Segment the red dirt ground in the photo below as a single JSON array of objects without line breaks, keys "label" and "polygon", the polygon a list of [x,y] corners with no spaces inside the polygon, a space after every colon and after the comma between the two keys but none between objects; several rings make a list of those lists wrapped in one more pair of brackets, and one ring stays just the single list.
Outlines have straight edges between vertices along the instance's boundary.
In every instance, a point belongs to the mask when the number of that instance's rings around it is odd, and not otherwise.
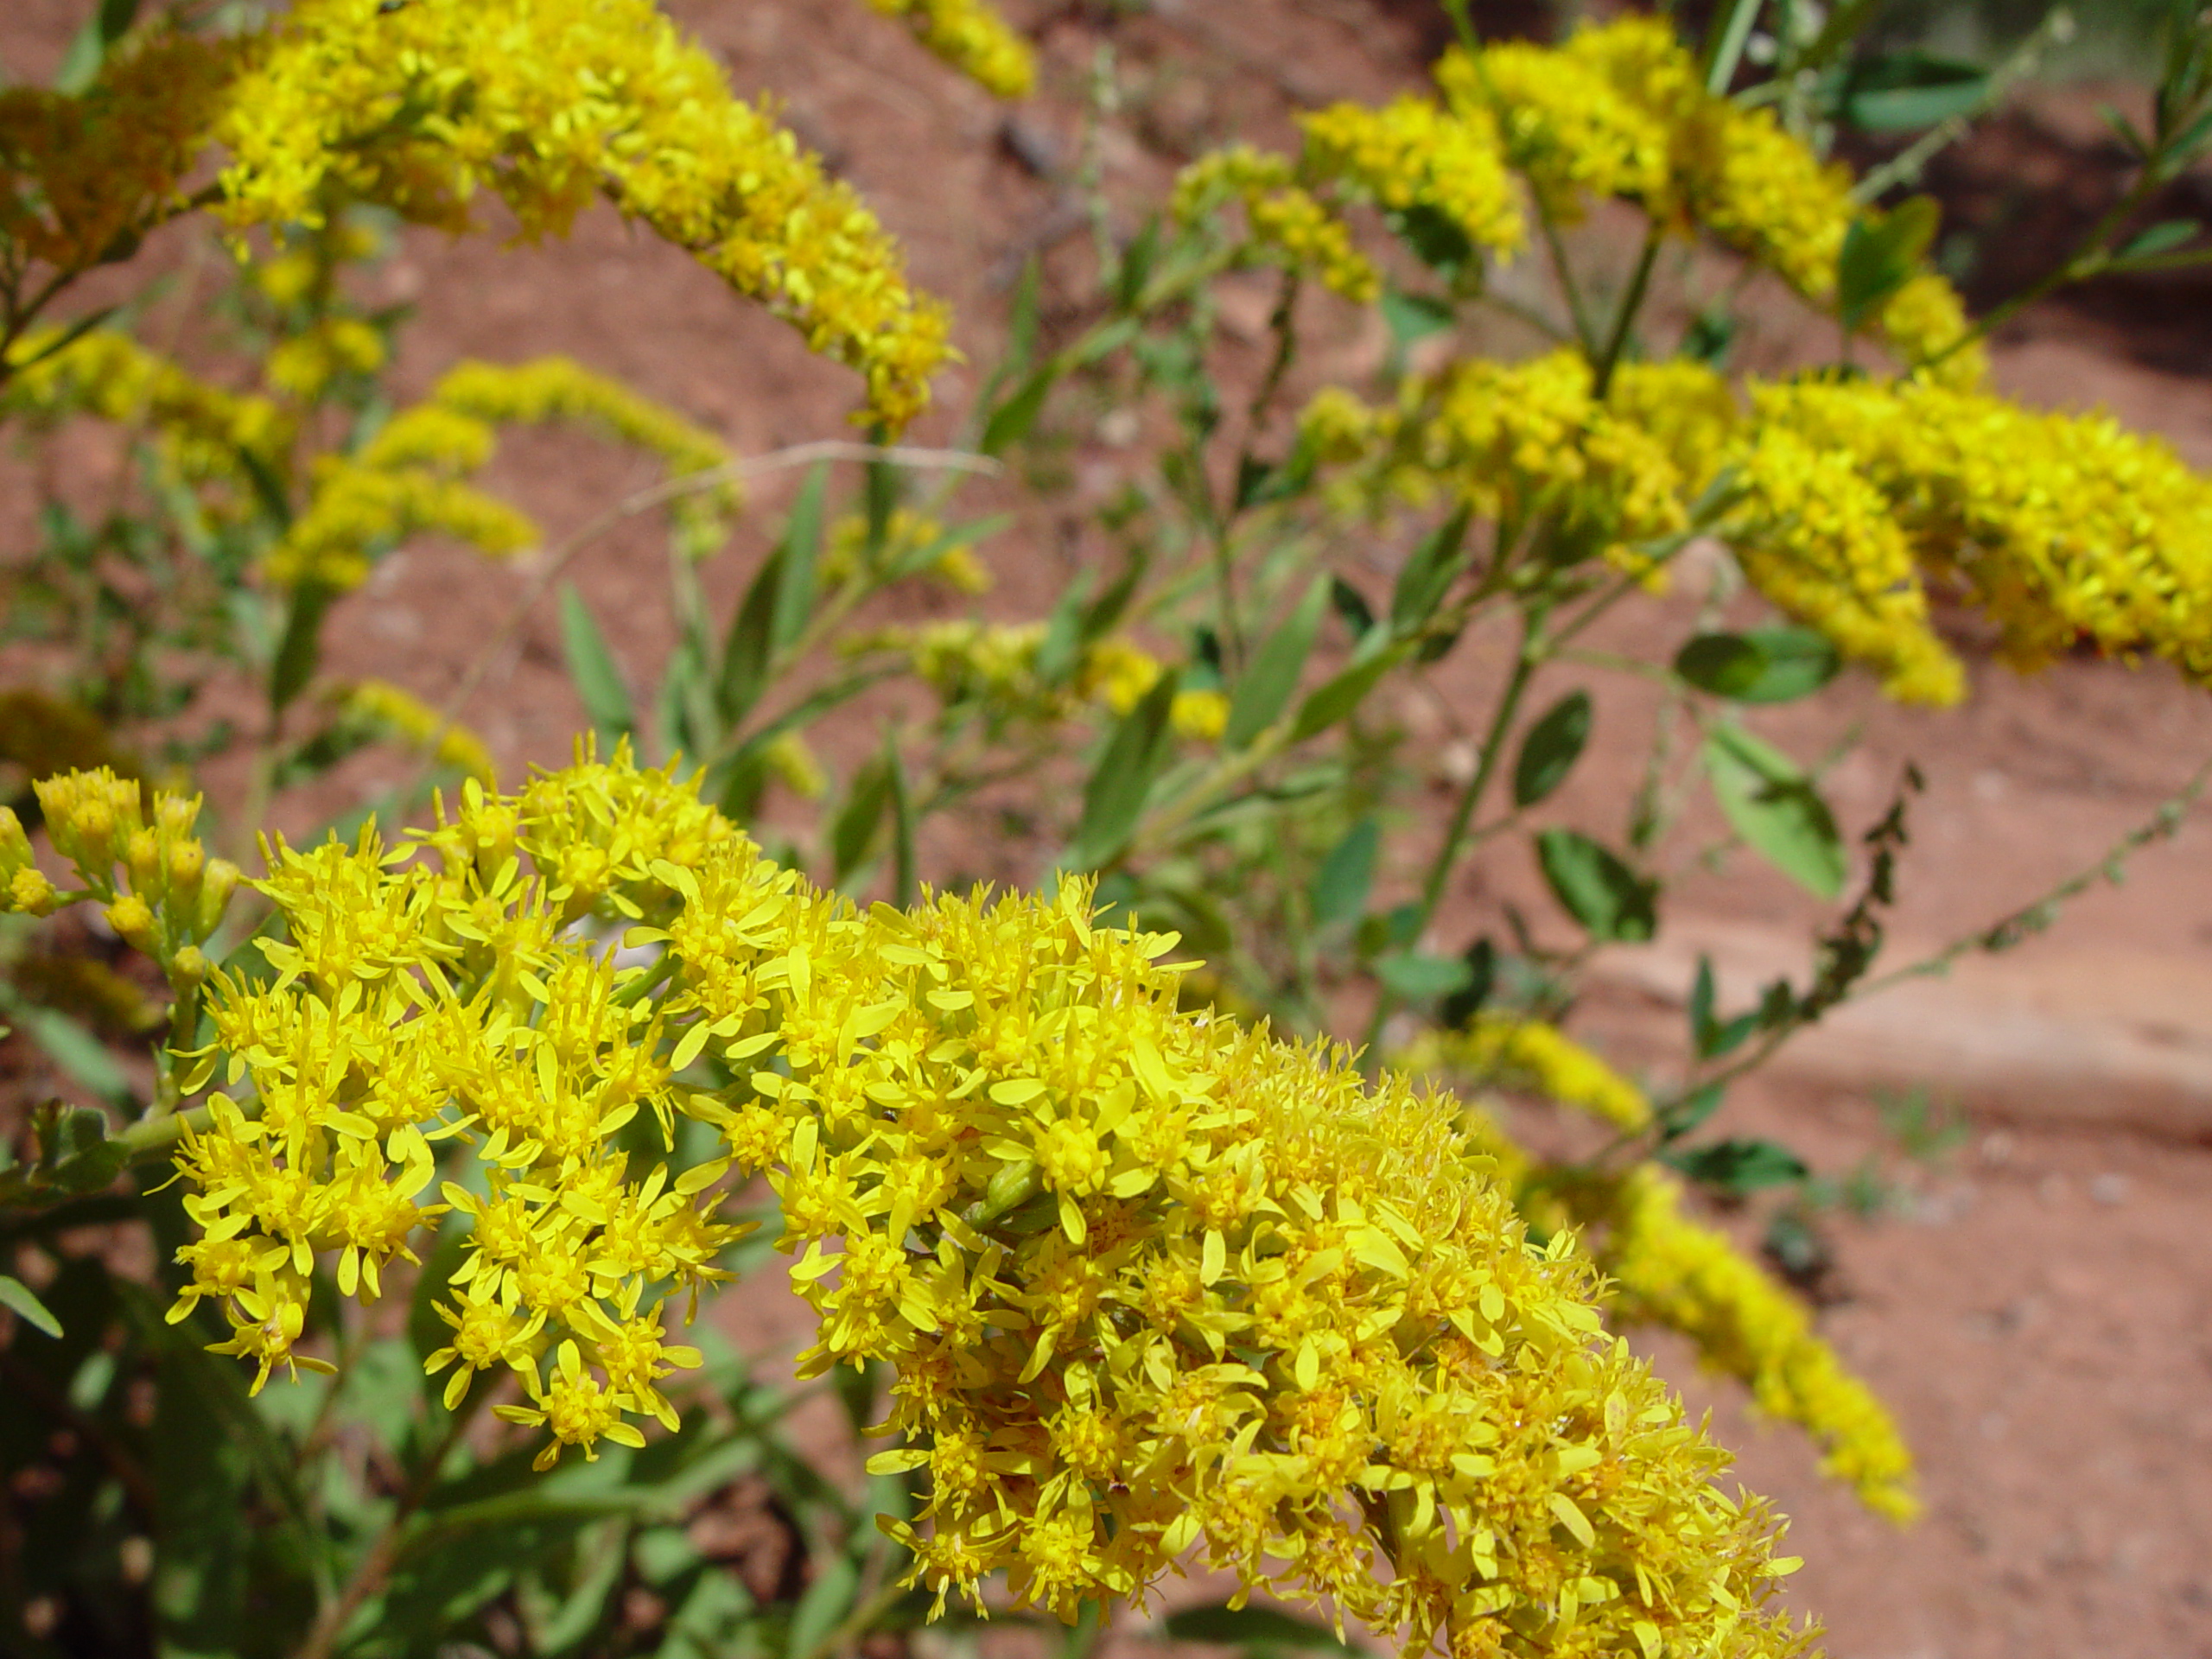
[{"label": "red dirt ground", "polygon": [[[1924,1465],[1928,1516],[1910,1532],[1885,1527],[1820,1483],[1801,1439],[1745,1421],[1739,1391],[1700,1379],[1676,1343],[1650,1346],[1743,1455],[1743,1476],[1796,1516],[1794,1603],[1824,1617],[1837,1659],[2212,1659],[2212,820],[2196,820],[2022,951],[1859,1009],[1732,1104],[1733,1132],[1778,1134],[1839,1174],[1884,1145],[1875,1091],[1916,1084],[1965,1107],[1972,1133],[1945,1161],[1900,1167],[1901,1200],[1878,1221],[1840,1220],[1825,1330],[1897,1410]],[[2072,661],[2030,683],[1980,668],[1967,706],[1940,716],[1890,708],[1863,686],[1762,726],[1802,755],[1856,722],[1864,742],[1831,780],[1846,821],[1870,822],[1909,758],[1929,772],[1898,925],[1907,950],[1989,919],[2097,858],[2212,752],[2212,700],[2160,671]],[[671,0],[749,91],[767,89],[907,242],[918,278],[953,302],[972,365],[947,375],[922,441],[944,436],[993,355],[1010,261],[1068,229],[1058,187],[1015,158],[1003,111],[855,3]],[[401,378],[417,389],[454,359],[567,352],[688,411],[748,454],[838,431],[853,387],[675,255],[599,216],[561,246],[519,251],[415,236],[378,280],[421,305]],[[1232,136],[1281,140],[1291,108],[1414,85],[1430,22],[1420,7],[1343,0],[1155,0],[1144,16],[1029,0],[1009,8],[1041,28],[1047,91],[1014,118],[1069,159],[1092,51],[1111,35],[1128,95],[1104,149],[1116,188],[1156,188],[1183,156]],[[2212,467],[2212,387],[2206,355],[2164,316],[2144,316],[2156,350],[2133,351],[2126,303],[2102,293],[2092,316],[2058,309],[2032,317],[1998,353],[1999,383],[2035,403],[2103,405]],[[1697,949],[1709,950],[1732,987],[1802,961],[1812,915],[1777,878],[1687,882],[1657,950],[1611,963],[1580,1029],[1625,1058],[1664,1060]],[[382,674],[441,697],[524,575],[416,550],[391,561],[340,619],[336,669]],[[550,614],[537,615],[468,715],[507,767],[562,758],[579,719]],[[642,669],[665,644],[658,551],[646,533],[594,547],[575,575],[627,660]],[[576,524],[639,480],[628,464],[547,438],[513,444],[498,478],[554,527]],[[1606,685],[1597,746],[1566,805],[1612,823],[1642,747],[1637,696]],[[0,17],[0,57],[17,73],[49,63],[83,8],[78,0],[13,0]],[[1441,936],[1453,944],[1534,888],[1526,872],[1489,866],[1455,895]],[[997,552],[1007,609],[1039,610],[1062,567],[1011,537]],[[936,865],[1022,877],[1028,852],[946,839],[926,849]],[[1472,640],[1446,683],[1480,697],[1501,642]],[[1128,454],[1089,442],[1072,459],[1080,489],[1106,489]],[[728,1310],[750,1347],[773,1342],[777,1310],[752,1297]],[[745,537],[715,587],[726,597],[759,547]],[[1653,636],[1662,608],[1615,629],[1616,646]],[[756,521],[772,524],[786,485],[767,484]]]}]

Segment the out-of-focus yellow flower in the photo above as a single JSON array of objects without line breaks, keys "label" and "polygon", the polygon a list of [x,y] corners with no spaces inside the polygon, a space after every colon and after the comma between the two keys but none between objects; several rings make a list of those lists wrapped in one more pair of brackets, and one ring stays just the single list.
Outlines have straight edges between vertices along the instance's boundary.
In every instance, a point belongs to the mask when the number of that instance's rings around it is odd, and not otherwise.
[{"label": "out-of-focus yellow flower", "polygon": [[488,747],[476,733],[460,722],[446,721],[437,711],[397,685],[372,677],[334,687],[331,696],[346,713],[368,721],[418,746],[435,741],[435,760],[487,783],[493,781],[495,768]]},{"label": "out-of-focus yellow flower", "polygon": [[996,95],[1007,99],[1026,98],[1034,88],[1036,68],[1034,54],[1027,41],[1009,27],[1004,19],[982,0],[868,0],[877,11],[904,19],[922,45]]},{"label": "out-of-focus yellow flower", "polygon": [[786,731],[771,741],[762,751],[762,760],[769,772],[794,794],[804,800],[818,800],[826,794],[830,782],[817,757],[797,731]]},{"label": "out-of-focus yellow flower", "polygon": [[1430,207],[1457,226],[1474,245],[1505,254],[1516,250],[1525,239],[1525,226],[1493,120],[1486,110],[1455,112],[1426,99],[1406,94],[1380,110],[1344,102],[1300,118],[1305,143],[1300,166],[1304,179],[1345,188],[1391,210]]},{"label": "out-of-focus yellow flower", "polygon": [[1349,227],[1296,179],[1296,170],[1288,158],[1240,144],[1210,154],[1191,163],[1177,176],[1170,207],[1177,220],[1188,225],[1215,213],[1232,201],[1243,206],[1248,226],[1247,251],[1249,258],[1313,274],[1328,288],[1356,303],[1370,302],[1381,293],[1381,273],[1354,243]]},{"label": "out-of-focus yellow flower", "polygon": [[1653,1110],[1644,1092],[1594,1054],[1547,1022],[1481,1013],[1462,1031],[1427,1032],[1391,1063],[1411,1073],[1448,1069],[1479,1084],[1496,1082],[1523,1089],[1585,1112],[1621,1131],[1633,1133],[1649,1127]]},{"label": "out-of-focus yellow flower", "polygon": [[1176,733],[1194,741],[1217,742],[1226,729],[1230,704],[1227,696],[1217,690],[1205,688],[1178,691],[1170,704],[1170,724]]}]

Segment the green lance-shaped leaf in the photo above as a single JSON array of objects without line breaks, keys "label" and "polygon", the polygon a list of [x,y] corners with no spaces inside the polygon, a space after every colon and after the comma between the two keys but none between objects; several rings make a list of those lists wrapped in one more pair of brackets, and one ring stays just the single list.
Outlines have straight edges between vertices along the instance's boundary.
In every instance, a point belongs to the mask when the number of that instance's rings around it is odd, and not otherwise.
[{"label": "green lance-shaped leaf", "polygon": [[1179,682],[1179,670],[1166,671],[1144,696],[1117,725],[1087,785],[1082,818],[1068,859],[1071,868],[1098,868],[1112,861],[1126,847],[1138,823],[1154,779],[1166,755],[1170,711]]},{"label": "green lance-shaped leaf", "polygon": [[816,591],[817,566],[824,539],[829,469],[825,462],[810,469],[795,499],[777,550],[783,569],[775,608],[772,642],[778,650],[790,646],[803,632],[811,615]]},{"label": "green lance-shaped leaf", "polygon": [[49,1337],[58,1338],[63,1335],[61,1324],[28,1286],[12,1276],[0,1274],[0,1304]]},{"label": "green lance-shaped leaf", "polygon": [[865,761],[855,774],[848,798],[833,823],[830,842],[834,882],[841,884],[862,863],[874,842],[891,798],[892,783],[888,767],[880,755]]},{"label": "green lance-shaped leaf", "polygon": [[1294,694],[1314,643],[1330,592],[1327,578],[1317,576],[1289,617],[1262,644],[1235,688],[1224,737],[1224,744],[1234,750],[1247,747],[1281,716]]},{"label": "green lance-shaped leaf", "polygon": [[774,629],[785,566],[784,552],[772,553],[747,588],[732,619],[724,639],[715,689],[716,708],[726,728],[734,728],[755,704],[765,688],[772,653]]},{"label": "green lance-shaped leaf", "polygon": [[1526,808],[1541,802],[1560,785],[1583,753],[1591,732],[1593,716],[1592,701],[1586,690],[1579,689],[1565,696],[1529,728],[1517,758],[1512,779],[1513,798],[1517,807]]},{"label": "green lance-shaped leaf", "polygon": [[1465,538],[1471,519],[1471,511],[1464,507],[1423,539],[1400,572],[1392,594],[1390,620],[1393,632],[1402,637],[1416,632],[1427,623],[1465,564]]},{"label": "green lance-shaped leaf", "polygon": [[1364,908],[1376,869],[1380,842],[1380,827],[1372,816],[1357,821],[1328,854],[1314,879],[1310,897],[1313,922],[1324,927],[1356,919]]},{"label": "green lance-shaped leaf", "polygon": [[1916,273],[1940,224],[1941,211],[1932,198],[1916,195],[1886,214],[1863,215],[1851,225],[1840,255],[1837,273],[1838,315],[1847,331],[1853,331]]},{"label": "green lance-shaped leaf", "polygon": [[1591,838],[1567,829],[1549,829],[1537,835],[1536,848],[1541,868],[1555,898],[1573,918],[1599,941],[1641,942],[1650,939],[1656,932],[1657,883],[1637,874],[1617,856]]},{"label": "green lance-shaped leaf", "polygon": [[563,583],[559,600],[561,626],[568,669],[594,727],[604,742],[611,744],[637,729],[631,696],[612,652],[580,594],[571,583]]},{"label": "green lance-shaped leaf", "polygon": [[320,664],[321,628],[334,597],[332,589],[314,582],[302,582],[291,591],[283,629],[270,670],[268,690],[271,713],[282,713],[310,683]]},{"label": "green lance-shaped leaf", "polygon": [[1841,657],[1832,642],[1811,629],[1784,626],[1733,633],[1707,633],[1693,637],[1678,652],[1673,665],[1676,675],[1696,689],[1733,701],[1749,703],[1777,703],[1796,700],[1823,688],[1841,669]]},{"label": "green lance-shaped leaf", "polygon": [[1384,675],[1401,662],[1412,646],[1402,642],[1362,658],[1357,657],[1352,664],[1309,694],[1300,704],[1290,734],[1290,742],[1301,742],[1351,715]]},{"label": "green lance-shaped leaf", "polygon": [[1917,52],[1903,52],[1859,60],[1840,73],[1834,95],[1835,106],[1847,122],[1866,131],[1904,131],[1930,127],[1976,109],[1988,94],[1990,75],[1976,65]]},{"label": "green lance-shaped leaf", "polygon": [[1823,899],[1833,899],[1840,893],[1847,871],[1847,853],[1832,812],[1804,773],[1785,755],[1735,726],[1720,725],[1709,734],[1703,753],[1714,794],[1735,832],[1777,868]]}]

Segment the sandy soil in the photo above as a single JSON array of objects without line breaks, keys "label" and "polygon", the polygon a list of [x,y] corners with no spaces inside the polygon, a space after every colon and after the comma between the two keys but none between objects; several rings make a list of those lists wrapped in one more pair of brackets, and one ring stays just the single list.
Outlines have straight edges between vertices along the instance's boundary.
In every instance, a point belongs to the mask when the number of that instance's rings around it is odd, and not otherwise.
[{"label": "sandy soil", "polygon": [[[2024,950],[1855,1012],[1735,1102],[1734,1132],[1781,1135],[1832,1173],[1889,1155],[1899,1201],[1876,1220],[1840,1219],[1826,1329],[1897,1409],[1925,1464],[1929,1516],[1901,1534],[1820,1484],[1801,1440],[1745,1421],[1738,1392],[1702,1381],[1675,1344],[1652,1345],[1743,1453],[1743,1475],[1796,1516],[1795,1600],[1825,1617],[1838,1659],[2212,1656],[2212,1248],[2202,1224],[2212,1182],[2212,821],[2193,821]],[[1012,118],[860,8],[766,0],[671,0],[748,90],[776,90],[792,124],[866,193],[911,249],[917,277],[954,302],[971,365],[947,375],[923,441],[948,434],[995,351],[1009,270],[1074,229],[1052,169],[1073,157],[1081,90],[1110,8],[1013,6],[1042,28],[1047,91]],[[1760,725],[1802,755],[1856,724],[1863,742],[1832,779],[1838,811],[1861,826],[1878,815],[1906,760],[1929,772],[1897,929],[1907,950],[1986,922],[2101,856],[2212,753],[2212,701],[2160,673],[2077,661],[2029,683],[1978,668],[1974,701],[1943,716],[1890,709],[1864,686]],[[679,258],[598,216],[561,246],[521,251],[414,236],[378,280],[422,307],[400,378],[416,389],[455,359],[568,352],[687,410],[750,454],[837,430],[853,388]],[[1281,139],[1292,108],[1412,85],[1433,25],[1421,7],[1341,0],[1159,0],[1109,30],[1128,94],[1104,149],[1116,186],[1156,187],[1184,156],[1230,136]],[[1803,959],[1814,916],[1780,880],[1751,874],[1681,887],[1660,949],[1610,962],[1583,1028],[1624,1058],[1664,1064],[1699,948],[1735,988]],[[2212,467],[2212,385],[2203,354],[2162,321],[2154,349],[2131,349],[2126,307],[2103,293],[2093,313],[2042,313],[1999,353],[1999,382],[2031,402],[2102,404]],[[434,698],[444,695],[525,576],[423,548],[391,559],[341,616],[335,669],[388,675]],[[469,715],[506,766],[563,759],[581,713],[563,682],[551,615],[533,615]],[[644,668],[666,644],[657,550],[643,531],[591,549],[575,574],[628,663]],[[497,474],[552,526],[575,524],[640,480],[630,464],[550,438],[513,443]],[[1606,684],[1596,748],[1564,801],[1569,815],[1614,824],[1643,739],[1639,696]],[[1964,1147],[1936,1163],[1897,1165],[1873,1104],[1878,1090],[1910,1085],[1961,1104],[1973,1125]],[[0,60],[22,73],[50,61],[81,8],[74,0],[13,0],[0,17]],[[1492,861],[1454,893],[1440,938],[1454,945],[1534,890],[1531,873]],[[1007,609],[1037,612],[1064,568],[1017,536],[997,550]],[[1474,639],[1453,659],[1447,684],[1474,701],[1493,680],[1501,641]],[[1109,486],[1126,454],[1084,443],[1071,463],[1084,490]],[[728,1310],[755,1344],[772,1338],[778,1311],[752,1298]],[[751,531],[712,575],[726,597],[758,554]],[[1004,852],[939,842],[931,859],[988,865]],[[1667,619],[1624,621],[1610,643],[1631,645]],[[785,485],[767,485],[757,522],[773,523]]]}]

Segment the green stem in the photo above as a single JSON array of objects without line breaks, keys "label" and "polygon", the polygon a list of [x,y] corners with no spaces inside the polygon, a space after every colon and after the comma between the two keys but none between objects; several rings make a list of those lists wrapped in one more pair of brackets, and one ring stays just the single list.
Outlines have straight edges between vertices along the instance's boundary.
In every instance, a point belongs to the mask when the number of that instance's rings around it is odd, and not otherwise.
[{"label": "green stem", "polygon": [[[1424,882],[1414,933],[1417,938],[1432,923],[1446,893],[1452,870],[1465,845],[1473,816],[1497,772],[1527,687],[1544,658],[1547,643],[1542,633],[1544,611],[1538,607],[1524,614],[1522,639],[1510,671],[1478,755],[1476,770],[1454,805],[1452,815]],[[1384,1025],[1400,1006],[1399,999],[1385,987],[1381,990],[1363,1041],[1363,1065],[1370,1068],[1380,1063],[1376,1050]]]},{"label": "green stem", "polygon": [[1540,225],[1572,321],[1576,338],[1586,358],[1594,360],[1598,354],[1593,329],[1574,276],[1559,228],[1550,213],[1545,210],[1538,196],[1538,215]]},{"label": "green stem", "polygon": [[1623,296],[1607,340],[1594,368],[1592,398],[1602,404],[1607,395],[1614,374],[1632,332],[1634,321],[1645,300],[1662,238],[1660,226],[1655,222],[1649,229],[1629,285]]}]

